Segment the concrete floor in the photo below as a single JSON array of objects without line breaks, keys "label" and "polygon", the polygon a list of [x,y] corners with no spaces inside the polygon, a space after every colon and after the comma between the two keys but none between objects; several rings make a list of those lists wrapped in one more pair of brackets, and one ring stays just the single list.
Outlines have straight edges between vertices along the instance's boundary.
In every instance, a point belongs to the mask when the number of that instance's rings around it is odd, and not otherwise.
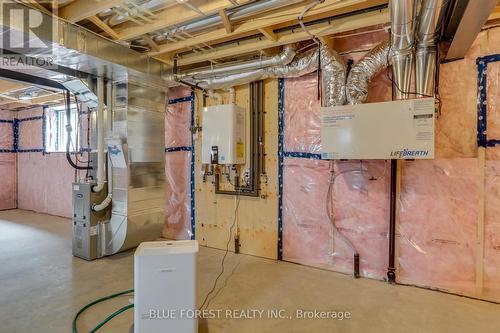
[{"label": "concrete floor", "polygon": [[[209,306],[213,309],[284,309],[293,317],[297,309],[340,311],[350,311],[352,318],[341,321],[329,319],[310,320],[306,319],[226,319],[208,320],[202,331],[214,333],[225,332],[302,332],[498,332],[500,325],[500,305],[493,304],[411,287],[390,286],[382,282],[365,279],[354,280],[344,275],[283,262],[277,262],[249,256],[230,254],[227,261],[226,273],[220,282],[226,286]],[[94,299],[133,287],[133,251],[91,262],[81,260],[71,256],[71,226],[67,219],[18,210],[0,212],[0,332],[13,333],[41,333],[70,332],[72,319],[77,310]],[[201,302],[219,271],[223,251],[202,248],[199,255],[199,298]],[[125,296],[84,312],[79,322],[79,332],[87,332],[108,314],[128,303],[130,297]],[[112,321],[98,332],[129,332],[133,319],[131,311]]]}]

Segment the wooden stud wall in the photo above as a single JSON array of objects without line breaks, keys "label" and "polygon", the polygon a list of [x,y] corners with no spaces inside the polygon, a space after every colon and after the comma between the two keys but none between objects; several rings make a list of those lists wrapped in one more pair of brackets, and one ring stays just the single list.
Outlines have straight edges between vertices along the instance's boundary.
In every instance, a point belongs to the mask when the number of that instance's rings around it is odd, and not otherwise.
[{"label": "wooden stud wall", "polygon": [[[261,197],[255,198],[241,196],[237,217],[237,222],[240,238],[240,252],[272,259],[277,259],[278,201],[278,155],[277,151],[278,135],[278,85],[277,80],[266,80],[264,84],[264,103],[265,119],[264,123],[265,131],[264,139],[265,143],[265,170],[267,177],[261,177]],[[198,133],[195,141],[196,157],[196,237],[200,244],[210,247],[225,249],[229,238],[229,231],[233,221],[236,201],[236,196],[218,195],[214,193],[213,177],[208,177],[207,182],[203,182],[201,171],[201,133]],[[248,112],[248,85],[236,87],[236,104],[244,107]],[[196,121],[201,125],[202,108],[201,104],[202,98],[201,92],[196,94]],[[247,111],[247,138],[246,142],[247,156],[249,156],[249,134],[248,127],[250,115]],[[223,189],[232,189],[226,181],[221,178]],[[230,238],[229,249],[234,252],[234,239]],[[228,103],[228,94],[223,94],[223,103]],[[215,105],[213,100],[207,99],[207,105]],[[245,165],[240,170],[245,170],[249,167]]]}]

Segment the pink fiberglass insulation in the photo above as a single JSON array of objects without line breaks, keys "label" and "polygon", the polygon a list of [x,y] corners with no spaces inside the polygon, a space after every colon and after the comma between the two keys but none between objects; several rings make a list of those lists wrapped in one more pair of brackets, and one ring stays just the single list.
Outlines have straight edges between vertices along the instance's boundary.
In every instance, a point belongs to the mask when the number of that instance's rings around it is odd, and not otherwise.
[{"label": "pink fiberglass insulation", "polygon": [[[13,148],[13,125],[12,123],[8,123],[0,122],[0,150],[12,150]],[[3,117],[2,119],[0,115],[0,120],[9,120],[4,118]]]},{"label": "pink fiberglass insulation", "polygon": [[[17,196],[17,185],[16,187],[17,179],[16,154],[9,152],[0,152],[0,210],[16,208],[17,204],[16,200]],[[0,122],[0,150],[13,150],[13,124]],[[14,118],[14,113],[8,110],[0,110],[0,120],[12,121]]]},{"label": "pink fiberglass insulation", "polygon": [[165,120],[165,148],[180,147],[186,147],[191,146],[191,133],[190,129],[191,113],[191,102],[182,102],[184,103],[179,103],[168,105]]},{"label": "pink fiberglass insulation", "polygon": [[500,300],[500,203],[500,147],[487,148],[485,176],[485,217],[484,258],[484,278],[483,285],[484,287],[483,294],[488,297]]},{"label": "pink fiberglass insulation", "polygon": [[187,97],[191,95],[191,89],[190,87],[182,86],[177,86],[179,87],[170,88],[168,92],[168,96],[169,100],[172,100],[180,98]]},{"label": "pink fiberglass insulation", "polygon": [[8,209],[12,209],[16,208],[17,204],[16,200],[17,196],[17,188],[16,184],[17,182],[16,159],[16,154],[12,153],[0,153],[0,210]]},{"label": "pink fiberglass insulation", "polygon": [[[326,212],[326,205],[329,177],[329,162],[325,161],[291,158],[286,158],[284,164],[283,203],[283,259],[290,261],[326,268],[346,273],[352,273],[353,265],[353,251],[336,235],[332,238],[333,230]],[[356,247],[360,255],[360,269],[362,277],[383,278],[387,266],[388,184],[387,171],[384,160],[371,162],[342,162],[336,163],[335,171],[342,174],[336,179],[333,190],[333,206],[335,222],[337,226]],[[378,178],[378,180],[368,180],[371,178]]]},{"label": "pink fiberglass insulation", "polygon": [[487,133],[488,139],[500,140],[500,72],[500,62],[494,62],[489,64],[488,63],[487,84]]},{"label": "pink fiberglass insulation", "polygon": [[[293,158],[285,158],[283,181],[283,256],[285,260],[323,267],[347,273],[352,273],[352,252],[336,235],[332,240],[332,228],[326,214],[326,198],[328,187],[329,173],[328,162]],[[385,275],[387,264],[387,234],[389,198],[388,178],[381,176],[387,172],[385,161],[363,162],[362,168],[369,171],[361,177],[348,173],[339,177],[334,189],[334,210],[336,223],[359,250],[361,262],[361,274],[368,277],[381,278]],[[285,130],[284,136],[285,144],[285,151],[317,153],[321,152],[320,131],[319,102],[317,98],[317,79],[315,73],[298,78],[285,80],[285,112],[284,116]],[[382,78],[377,77],[370,86],[378,84],[383,94],[372,99],[386,100],[390,98]],[[359,168],[359,161],[336,164],[336,171],[351,167]],[[384,179],[371,181],[363,177],[376,176]]]},{"label": "pink fiberglass insulation", "polygon": [[318,99],[318,92],[317,77],[315,73],[297,78],[285,80],[285,107],[284,122],[285,126],[284,135],[284,146],[286,151],[316,153],[320,153],[321,149],[320,116],[319,110],[320,102]]},{"label": "pink fiberglass insulation", "polygon": [[440,159],[429,161],[407,161],[402,172],[400,207],[400,215],[398,227],[398,256],[399,270],[398,281],[409,284],[442,289],[459,293],[472,293],[475,289],[476,238],[479,194],[479,168],[476,158],[459,158],[455,159]]},{"label": "pink fiberglass insulation", "polygon": [[71,217],[71,185],[74,180],[74,171],[68,164],[63,153],[55,153],[43,155],[42,153],[18,153],[18,170],[19,174],[18,191],[19,208],[44,213],[66,217]]},{"label": "pink fiberglass insulation", "polygon": [[[480,32],[464,59],[440,65],[440,80],[439,85],[441,101],[441,111],[436,124],[436,156],[440,158],[477,157],[477,68],[476,61],[478,57],[500,53],[500,27]],[[489,63],[488,68],[488,74],[493,76],[488,81],[488,92],[489,96],[488,103],[498,106],[494,99],[498,94],[498,63]],[[488,136],[493,137],[496,133],[500,133],[500,122],[497,115],[490,115],[492,108],[488,107],[488,116],[493,119],[488,130]]]},{"label": "pink fiberglass insulation", "polygon": [[180,151],[166,153],[165,160],[166,184],[166,221],[163,232],[163,236],[170,239],[191,239],[191,220],[190,187],[191,175],[190,171],[191,153]]}]

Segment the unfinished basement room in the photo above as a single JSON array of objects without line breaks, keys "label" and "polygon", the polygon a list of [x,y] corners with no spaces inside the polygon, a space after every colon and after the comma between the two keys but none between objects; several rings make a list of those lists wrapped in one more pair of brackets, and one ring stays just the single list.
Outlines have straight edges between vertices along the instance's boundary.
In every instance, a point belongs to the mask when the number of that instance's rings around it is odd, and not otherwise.
[{"label": "unfinished basement room", "polygon": [[500,0],[0,0],[0,333],[500,333]]}]

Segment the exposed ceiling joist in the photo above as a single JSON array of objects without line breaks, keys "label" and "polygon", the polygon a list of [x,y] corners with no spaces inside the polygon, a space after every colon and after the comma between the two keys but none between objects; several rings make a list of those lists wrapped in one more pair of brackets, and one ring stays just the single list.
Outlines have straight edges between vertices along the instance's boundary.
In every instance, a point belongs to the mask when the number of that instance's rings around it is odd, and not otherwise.
[{"label": "exposed ceiling joist", "polygon": [[[156,13],[156,20],[153,22],[145,24],[141,26],[131,23],[125,23],[120,26],[120,29],[116,29],[122,40],[127,40],[136,38],[148,33],[173,26],[194,19],[201,17],[198,13],[185,6],[176,6],[163,11]],[[214,0],[210,1],[203,1],[197,8],[208,15],[217,12],[222,9],[226,9],[230,4],[227,0]]]},{"label": "exposed ceiling joist", "polygon": [[219,14],[221,18],[225,29],[228,34],[230,34],[232,31],[232,25],[228,16],[225,10],[226,9],[220,9],[219,12]]},{"label": "exposed ceiling joist", "polygon": [[7,80],[1,80],[0,78],[0,94],[4,93],[21,89],[26,87],[25,85],[20,83],[14,82]]},{"label": "exposed ceiling joist", "polygon": [[[280,34],[278,41],[274,42],[268,39],[258,40],[240,45],[218,49],[211,52],[184,57],[178,59],[178,65],[181,66],[194,64],[210,60],[240,55],[275,46],[293,43],[310,39],[310,35],[300,29],[295,32]],[[354,30],[368,26],[383,24],[390,22],[389,10],[381,10],[383,11],[370,12],[342,18],[334,20],[330,25],[320,24],[316,26],[311,26],[309,32],[319,37],[323,37],[348,31]]]},{"label": "exposed ceiling joist", "polygon": [[119,39],[119,35],[109,26],[97,16],[91,16],[90,18],[89,16],[89,20],[105,32],[113,39]]},{"label": "exposed ceiling joist", "polygon": [[104,1],[100,0],[77,0],[63,7],[58,10],[58,15],[63,18],[71,22],[77,22],[82,20],[96,15],[101,12],[113,7],[123,4],[124,0],[108,0]]},{"label": "exposed ceiling joist", "polygon": [[257,30],[262,33],[267,39],[272,41],[274,42],[278,41],[279,37],[274,32],[272,28],[271,27],[267,27],[265,28],[261,28]]},{"label": "exposed ceiling joist", "polygon": [[[157,56],[163,53],[173,52],[187,48],[199,44],[208,43],[231,36],[238,37],[238,35],[254,31],[257,33],[260,29],[265,29],[280,24],[297,22],[297,18],[301,13],[303,9],[303,5],[285,9],[280,11],[279,14],[273,13],[261,16],[234,26],[231,34],[228,34],[224,28],[205,33],[185,40],[174,43],[170,43],[160,46],[160,51],[151,53],[152,56]],[[339,15],[351,12],[381,5],[386,4],[388,0],[325,0],[325,2],[317,6],[310,11],[305,19],[306,22],[331,16]]]}]

